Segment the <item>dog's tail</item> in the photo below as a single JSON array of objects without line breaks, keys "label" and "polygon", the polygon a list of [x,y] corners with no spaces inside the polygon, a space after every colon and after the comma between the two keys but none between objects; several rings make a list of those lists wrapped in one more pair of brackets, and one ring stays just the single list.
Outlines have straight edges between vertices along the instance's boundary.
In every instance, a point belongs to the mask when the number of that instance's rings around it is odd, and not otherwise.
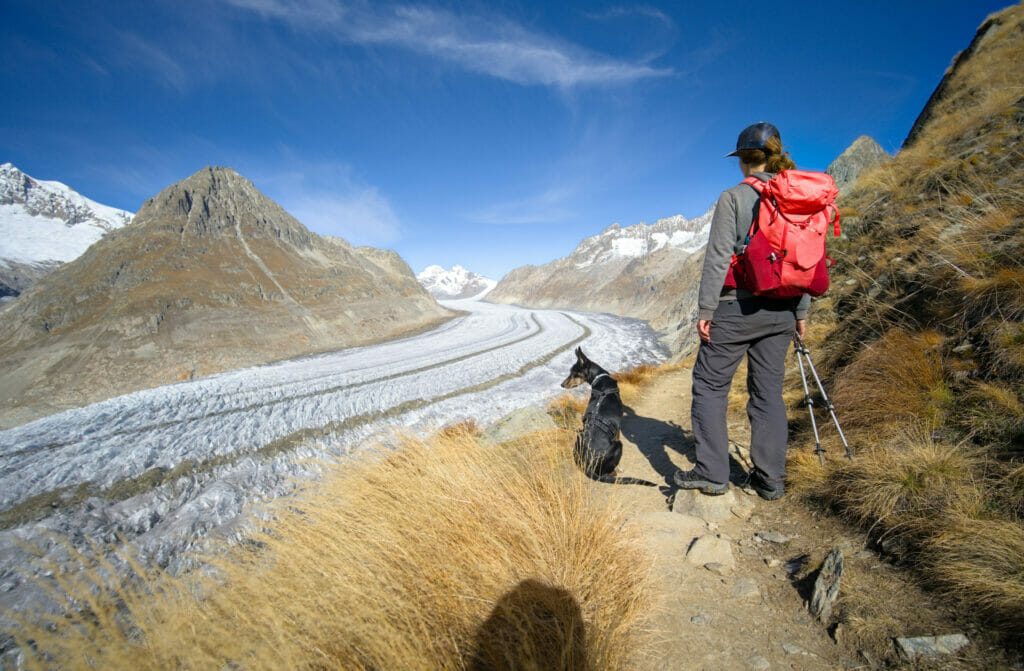
[{"label": "dog's tail", "polygon": [[596,474],[588,476],[597,481],[613,484],[636,485],[650,486],[653,487],[659,486],[656,483],[638,478],[626,476],[618,476],[607,474]]}]

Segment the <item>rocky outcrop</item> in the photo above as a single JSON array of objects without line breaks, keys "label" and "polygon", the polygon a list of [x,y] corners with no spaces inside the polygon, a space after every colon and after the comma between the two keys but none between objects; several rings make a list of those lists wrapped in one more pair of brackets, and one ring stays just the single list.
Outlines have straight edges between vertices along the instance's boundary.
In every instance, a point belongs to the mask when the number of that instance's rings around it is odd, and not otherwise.
[{"label": "rocky outcrop", "polygon": [[342,239],[317,237],[230,168],[208,168],[168,188],[144,204],[131,224],[108,234],[78,258],[55,271],[0,311],[0,425],[10,426],[50,412],[157,385],[239,367],[382,340],[427,327],[451,316],[422,289],[407,265],[395,253],[353,247]]},{"label": "rocky outcrop", "polygon": [[832,176],[837,188],[842,192],[847,192],[853,185],[861,174],[891,159],[891,157],[875,140],[868,136],[861,136],[826,168],[826,173]]},{"label": "rocky outcrop", "polygon": [[525,266],[508,273],[486,297],[487,301],[517,304],[531,307],[570,309],[610,313],[645,320],[663,335],[665,344],[675,353],[683,352],[696,345],[690,328],[697,315],[697,286],[703,261],[703,254],[713,210],[700,217],[688,220],[681,216],[662,219],[652,225],[640,224],[626,228],[614,224],[598,235],[583,240],[571,255],[542,266]]}]

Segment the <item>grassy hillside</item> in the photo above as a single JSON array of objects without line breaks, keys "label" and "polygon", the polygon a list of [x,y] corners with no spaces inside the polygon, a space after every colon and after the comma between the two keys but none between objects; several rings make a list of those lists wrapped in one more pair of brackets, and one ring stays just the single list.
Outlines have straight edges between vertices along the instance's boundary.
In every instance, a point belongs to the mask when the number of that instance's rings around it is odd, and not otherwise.
[{"label": "grassy hillside", "polygon": [[[837,411],[859,454],[851,463],[837,458],[821,470],[815,460],[801,458],[793,471],[793,484],[901,548],[900,554],[936,589],[961,603],[977,619],[1020,643],[1024,627],[1024,274],[1024,48],[1024,7],[1014,6],[988,19],[969,50],[952,67],[915,131],[912,141],[895,159],[862,177],[853,191],[841,199],[846,239],[831,247],[838,260],[829,297],[814,304],[810,345],[833,387]],[[806,416],[793,389],[793,417],[799,424]],[[830,452],[841,455],[841,446],[832,443]]]}]

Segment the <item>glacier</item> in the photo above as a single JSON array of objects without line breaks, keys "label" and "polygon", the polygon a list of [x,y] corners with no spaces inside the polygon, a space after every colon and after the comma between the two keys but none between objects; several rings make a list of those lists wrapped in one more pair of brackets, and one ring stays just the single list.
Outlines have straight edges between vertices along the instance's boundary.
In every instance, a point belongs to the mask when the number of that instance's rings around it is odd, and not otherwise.
[{"label": "glacier", "polygon": [[266,504],[290,493],[318,471],[318,462],[345,459],[399,431],[427,432],[470,417],[485,425],[520,407],[543,404],[564,391],[558,386],[573,360],[572,350],[580,344],[591,358],[612,371],[664,360],[667,353],[646,323],[613,315],[530,309],[467,300],[441,302],[462,315],[429,332],[399,340],[224,373],[129,394],[50,416],[0,433],[0,610],[54,609],[40,582],[56,568],[75,570],[72,550],[87,551],[96,543],[111,549],[124,541],[141,560],[177,571],[193,566],[195,553],[213,537],[242,538],[248,525],[268,514]]}]

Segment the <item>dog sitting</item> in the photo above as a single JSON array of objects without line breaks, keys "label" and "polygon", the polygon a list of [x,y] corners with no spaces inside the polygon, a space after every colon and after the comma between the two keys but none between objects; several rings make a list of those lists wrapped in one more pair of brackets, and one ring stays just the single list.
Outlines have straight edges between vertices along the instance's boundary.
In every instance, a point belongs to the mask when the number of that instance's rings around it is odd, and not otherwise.
[{"label": "dog sitting", "polygon": [[587,358],[579,346],[575,351],[577,359],[570,370],[568,377],[561,383],[561,388],[570,389],[587,382],[591,388],[591,395],[582,419],[582,427],[577,435],[574,448],[574,459],[587,476],[595,480],[612,483],[654,485],[652,483],[634,478],[616,477],[615,472],[622,455],[622,443],[620,439],[620,427],[623,411],[618,385],[607,371]]}]

